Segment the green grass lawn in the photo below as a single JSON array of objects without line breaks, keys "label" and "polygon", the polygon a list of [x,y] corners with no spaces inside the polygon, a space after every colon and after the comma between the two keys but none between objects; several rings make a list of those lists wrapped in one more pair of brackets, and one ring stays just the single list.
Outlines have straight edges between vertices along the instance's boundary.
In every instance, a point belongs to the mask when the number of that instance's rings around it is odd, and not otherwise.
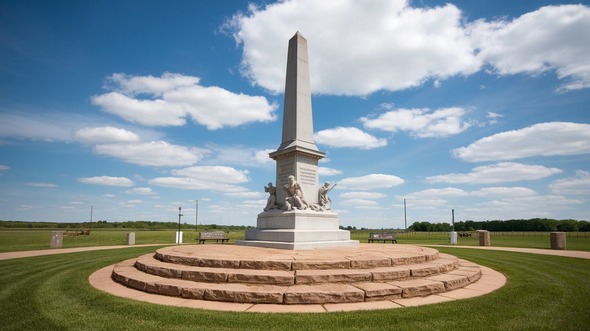
[{"label": "green grass lawn", "polygon": [[[76,236],[64,236],[63,248],[97,246],[120,245],[127,245],[127,233],[136,232],[136,244],[175,244],[175,231],[171,230],[152,231],[146,230],[131,230],[92,230],[90,235]],[[6,230],[0,232],[0,252],[46,249],[49,248],[50,230]],[[549,233],[531,233],[524,235],[515,235],[508,233],[492,233],[491,238],[491,246],[534,248],[550,248]],[[449,233],[427,233],[413,232],[408,234],[402,233],[398,234],[398,242],[405,244],[421,244],[425,245],[436,244],[445,245],[449,244]],[[579,237],[573,236],[567,236],[567,249],[590,251],[590,235],[586,233],[580,233]],[[366,243],[370,230],[352,230],[351,239]],[[197,244],[198,232],[194,230],[184,231],[183,240],[185,244]],[[479,239],[474,236],[465,238],[458,238],[458,245],[479,246]],[[231,243],[244,238],[244,231],[231,231],[227,233]]]},{"label": "green grass lawn", "polygon": [[162,306],[120,298],[98,291],[89,285],[88,276],[99,268],[155,250],[155,247],[134,247],[116,250],[74,253],[0,261],[0,318],[2,330],[263,330],[521,330],[590,330],[590,260],[509,252],[475,250],[445,247],[438,250],[496,269],[505,274],[508,280],[505,287],[481,297],[427,306],[387,310],[313,314],[269,314],[222,312]]}]

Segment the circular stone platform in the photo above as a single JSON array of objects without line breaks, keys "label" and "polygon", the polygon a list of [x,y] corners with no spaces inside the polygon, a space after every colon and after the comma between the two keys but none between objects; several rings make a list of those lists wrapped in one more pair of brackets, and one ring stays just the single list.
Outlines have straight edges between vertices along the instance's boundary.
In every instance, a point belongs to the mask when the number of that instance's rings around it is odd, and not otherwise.
[{"label": "circular stone platform", "polygon": [[505,282],[504,276],[488,268],[439,252],[435,249],[409,245],[373,244],[363,244],[355,248],[331,248],[299,251],[228,245],[185,245],[169,247],[101,269],[89,278],[94,287],[116,295],[152,302],[215,310],[313,312],[344,310],[383,309],[447,301],[482,295],[503,286]]}]

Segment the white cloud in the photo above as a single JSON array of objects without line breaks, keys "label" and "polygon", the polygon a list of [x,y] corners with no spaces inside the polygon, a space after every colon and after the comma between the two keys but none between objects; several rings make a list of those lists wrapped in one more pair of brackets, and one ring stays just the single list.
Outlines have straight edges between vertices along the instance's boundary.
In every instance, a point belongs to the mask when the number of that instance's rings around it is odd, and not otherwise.
[{"label": "white cloud", "polygon": [[431,8],[421,8],[417,3],[404,0],[374,0],[369,2],[350,0],[302,0],[298,1],[284,1],[260,7],[250,6],[250,12],[236,14],[227,24],[237,43],[243,46],[242,74],[256,84],[276,93],[283,91],[284,85],[287,40],[298,30],[308,39],[311,77],[314,92],[322,94],[349,95],[368,95],[380,90],[397,91],[419,86],[430,81],[437,88],[447,78],[460,75],[467,76],[488,67],[500,75],[522,73],[535,75],[548,70],[555,70],[563,83],[560,89],[565,91],[590,87],[590,69],[587,56],[590,50],[590,8],[583,5],[546,6],[510,21],[502,20],[468,22],[455,5],[447,4]]},{"label": "white cloud", "polygon": [[120,159],[125,162],[145,166],[184,166],[193,164],[201,160],[208,151],[202,149],[185,147],[171,144],[163,141],[151,141],[153,142],[121,144],[104,144],[95,146],[94,151],[99,154],[112,156]]},{"label": "white cloud", "polygon": [[[231,193],[227,193],[226,195],[231,197],[242,198],[260,198],[269,195],[266,193],[262,192],[263,188],[261,188],[261,192],[256,192],[248,191]],[[262,205],[266,205],[266,201],[262,200],[263,201]]]},{"label": "white cloud", "polygon": [[338,186],[341,188],[356,190],[368,190],[384,188],[389,188],[403,184],[404,180],[401,178],[396,176],[384,174],[373,174],[360,177],[354,177],[346,178],[338,182]]},{"label": "white cloud", "polygon": [[570,195],[577,195],[590,194],[590,173],[586,171],[578,170],[576,172],[576,177],[570,178],[560,179],[552,182],[549,186],[553,193],[557,194]]},{"label": "white cloud", "polygon": [[173,188],[195,190],[207,190],[225,192],[237,192],[248,191],[243,187],[229,184],[212,180],[207,180],[194,178],[182,177],[158,177],[148,181],[150,185]]},{"label": "white cloud", "polygon": [[368,134],[357,128],[351,127],[336,127],[338,128],[323,130],[314,134],[314,138],[317,143],[333,147],[348,147],[366,149],[371,149],[386,146],[388,141],[385,139],[379,139],[369,134]]},{"label": "white cloud", "polygon": [[502,160],[509,160],[529,157],[586,154],[590,153],[590,125],[565,122],[547,122],[533,125],[523,129],[504,132],[480,139],[468,146],[453,150],[453,154],[463,160],[471,162],[476,162]]},{"label": "white cloud", "polygon": [[31,183],[26,183],[27,187],[28,186],[40,188],[53,188],[58,187],[58,185],[51,183],[33,182],[29,182]]},{"label": "white cloud", "polygon": [[326,167],[318,167],[318,174],[321,176],[332,176],[342,174],[342,171],[340,170],[335,169]]},{"label": "white cloud", "polygon": [[147,187],[138,187],[126,191],[126,193],[130,194],[149,195],[154,195],[155,193],[151,188]]},{"label": "white cloud", "polygon": [[487,22],[480,20],[470,24],[471,37],[474,47],[478,49],[478,58],[492,65],[497,73],[501,75],[523,73],[536,74],[550,70],[556,70],[559,78],[565,80],[560,90],[572,90],[590,87],[590,69],[588,58],[590,51],[590,20],[590,8],[583,5],[545,6],[533,12],[527,13],[511,21],[499,21]]},{"label": "white cloud", "polygon": [[73,128],[80,127],[82,122],[77,116],[70,114],[55,114],[57,113],[39,115],[35,114],[0,113],[0,137],[4,137],[20,139],[25,139],[47,141],[70,141]]},{"label": "white cloud", "polygon": [[363,199],[346,199],[348,200],[343,200],[339,202],[339,204],[344,205],[351,207],[362,208],[371,208],[378,207],[379,203],[373,200]]},{"label": "white cloud", "polygon": [[145,76],[131,76],[123,74],[113,74],[108,80],[109,84],[105,87],[113,91],[92,97],[92,102],[101,107],[105,111],[120,116],[129,121],[149,126],[180,126],[186,124],[186,119],[189,115],[194,122],[205,126],[211,130],[237,126],[252,122],[267,122],[276,120],[276,104],[270,104],[264,96],[249,96],[241,93],[237,94],[218,87],[205,87],[198,85],[200,78],[175,74],[165,73],[161,77]]},{"label": "white cloud", "polygon": [[111,186],[133,186],[135,182],[125,177],[98,176],[94,177],[84,177],[78,178],[78,181],[83,183],[90,184],[102,185]]},{"label": "white cloud", "polygon": [[74,138],[79,141],[87,143],[95,144],[104,143],[129,143],[136,142],[140,141],[140,137],[136,133],[123,129],[107,126],[105,127],[88,127],[81,129],[77,130],[74,134]]},{"label": "white cloud", "polygon": [[477,191],[471,192],[472,195],[478,197],[501,197],[506,198],[523,197],[534,196],[538,193],[529,188],[523,187],[485,187],[487,188],[482,188]]},{"label": "white cloud", "polygon": [[563,171],[557,168],[549,168],[538,165],[527,165],[519,163],[506,162],[502,162],[496,164],[476,167],[469,173],[454,173],[442,175],[427,177],[426,181],[430,183],[454,183],[477,184],[488,184],[528,180],[536,180],[548,177]]},{"label": "white cloud", "polygon": [[[435,137],[444,137],[460,133],[468,128],[470,124],[462,120],[466,112],[463,108],[456,107],[450,108],[443,108],[432,111],[429,109],[399,109],[386,112],[375,118],[364,117],[360,119],[364,124],[365,128],[373,129],[377,129],[390,132],[407,131],[413,135],[420,138]],[[391,108],[387,104],[382,107]]]},{"label": "white cloud", "polygon": [[408,194],[403,196],[408,199],[419,200],[433,200],[445,198],[450,198],[463,197],[468,195],[468,193],[461,189],[449,187],[441,189],[429,189],[421,191]]},{"label": "white cloud", "polygon": [[251,160],[256,162],[256,163],[265,165],[268,164],[274,164],[275,162],[274,160],[269,157],[269,153],[276,151],[272,149],[265,149],[258,151],[254,152],[254,156],[251,157]]},{"label": "white cloud", "polygon": [[244,183],[249,181],[247,170],[238,170],[234,168],[225,166],[195,166],[187,168],[172,171],[173,175],[192,178],[207,181],[213,181],[219,183]]},{"label": "white cloud", "polygon": [[10,169],[10,167],[5,165],[1,165],[0,163],[0,171],[6,171]]},{"label": "white cloud", "polygon": [[422,8],[412,7],[407,0],[376,0],[368,2],[351,0],[323,1],[303,0],[274,3],[261,8],[251,6],[248,14],[236,14],[228,25],[234,29],[234,37],[243,47],[242,72],[254,83],[275,92],[282,92],[284,85],[287,40],[298,30],[308,39],[312,84],[314,92],[325,94],[356,95],[367,95],[379,90],[395,91],[417,86],[430,79],[444,79],[451,76],[471,74],[479,69],[480,64],[473,51],[469,37],[462,25],[461,11],[451,4],[432,8]]},{"label": "white cloud", "polygon": [[343,193],[339,195],[340,198],[345,199],[379,199],[387,197],[387,195],[381,193],[373,192],[346,192],[348,193]]}]

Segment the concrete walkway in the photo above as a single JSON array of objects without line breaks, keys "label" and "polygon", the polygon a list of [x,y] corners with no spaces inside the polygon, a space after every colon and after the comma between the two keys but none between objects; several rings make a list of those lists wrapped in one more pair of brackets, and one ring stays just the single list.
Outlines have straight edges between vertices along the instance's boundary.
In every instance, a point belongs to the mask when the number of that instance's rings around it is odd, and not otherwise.
[{"label": "concrete walkway", "polygon": [[60,254],[90,251],[117,249],[138,247],[161,246],[166,246],[166,244],[145,244],[141,245],[128,245],[106,246],[79,247],[75,248],[59,248],[38,250],[24,251],[10,252],[0,253],[0,260],[5,260],[10,259],[31,257],[40,256]]},{"label": "concrete walkway", "polygon": [[522,248],[510,247],[481,246],[462,246],[440,245],[423,245],[421,246],[434,247],[464,248],[473,249],[492,250],[501,251],[505,251],[526,253],[546,255],[558,256],[580,258],[586,259],[590,259],[590,252],[588,251],[559,250],[545,249]]},{"label": "concrete walkway", "polygon": [[[137,247],[162,246],[166,246],[166,244],[145,244],[143,245],[128,245],[106,246],[83,247],[75,248],[68,248],[50,249],[26,251],[10,252],[0,253],[0,260],[49,255],[89,251],[102,250],[117,249]],[[505,251],[526,253],[548,255],[590,259],[590,252],[586,251],[560,250],[542,249],[524,248],[506,247],[484,246],[462,246],[440,245],[419,245],[417,246],[437,247],[460,248],[476,249]]]}]

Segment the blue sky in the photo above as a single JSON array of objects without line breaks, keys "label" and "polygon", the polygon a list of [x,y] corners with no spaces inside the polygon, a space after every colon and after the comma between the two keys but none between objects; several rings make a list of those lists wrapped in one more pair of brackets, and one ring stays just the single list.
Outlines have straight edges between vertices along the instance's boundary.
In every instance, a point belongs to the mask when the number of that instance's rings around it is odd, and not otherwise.
[{"label": "blue sky", "polygon": [[590,7],[588,3],[551,1],[314,1],[310,0],[277,2],[211,1],[0,1],[0,220],[87,222],[93,205],[93,220],[124,221],[128,220],[177,221],[178,207],[183,207],[184,222],[194,223],[197,199],[199,223],[252,226],[267,201],[263,186],[275,179],[275,163],[268,156],[281,142],[282,105],[288,40],[299,30],[308,41],[316,145],[328,155],[320,163],[320,180],[338,184],[329,196],[342,225],[375,228],[404,228],[403,202],[406,198],[408,225],[416,221],[449,222],[454,208],[456,221],[545,217],[554,218],[590,219]]}]

